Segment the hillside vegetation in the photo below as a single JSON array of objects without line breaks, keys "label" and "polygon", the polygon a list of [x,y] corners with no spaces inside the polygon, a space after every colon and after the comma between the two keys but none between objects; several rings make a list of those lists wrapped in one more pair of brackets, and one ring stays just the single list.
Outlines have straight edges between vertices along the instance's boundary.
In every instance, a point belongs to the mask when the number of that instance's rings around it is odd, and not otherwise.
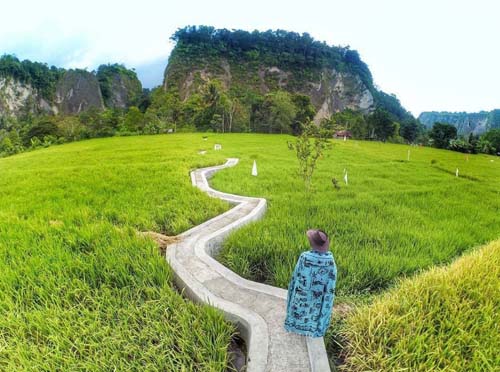
[{"label": "hillside vegetation", "polygon": [[30,85],[37,90],[43,98],[50,100],[54,99],[56,87],[57,83],[64,73],[64,69],[58,68],[54,66],[49,67],[46,63],[34,62],[27,60],[21,61],[13,55],[4,55],[0,57],[0,77],[5,78],[12,78],[22,83]]},{"label": "hillside vegetation", "polygon": [[342,370],[349,371],[479,371],[500,371],[500,355],[497,350],[500,343],[500,295],[500,242],[498,240],[462,257],[448,267],[435,268],[413,279],[404,281],[369,306],[360,308],[347,321],[344,337],[348,339],[347,348],[344,352],[347,362]]},{"label": "hillside vegetation", "polygon": [[175,235],[226,210],[228,206],[218,200],[210,198],[190,185],[188,169],[224,162],[220,154],[197,155],[196,139],[201,143],[201,136],[191,136],[118,138],[88,141],[31,152],[0,160],[0,370],[5,371],[110,371],[114,370],[225,371],[228,360],[227,346],[234,330],[215,309],[195,305],[181,297],[172,287],[172,274],[154,242],[137,235],[137,231],[153,231]]},{"label": "hillside vegetation", "polygon": [[[152,98],[153,106],[164,106],[164,111],[151,110],[152,114],[177,126],[189,124],[201,130],[211,129],[219,131],[252,131],[272,133],[292,133],[290,126],[296,114],[309,105],[313,106],[312,112],[306,116],[319,123],[322,119],[329,119],[333,113],[349,109],[368,114],[377,109],[386,110],[393,120],[401,122],[414,121],[413,117],[403,108],[397,98],[376,89],[368,66],[361,59],[358,52],[347,47],[331,46],[313,39],[310,35],[281,30],[253,31],[218,29],[208,26],[190,26],[178,30],[171,38],[176,44],[169,59],[165,73],[164,90],[156,92]],[[213,101],[221,97],[217,105],[205,100],[209,94]],[[203,106],[212,106],[208,113],[202,110]],[[285,126],[278,124],[289,121]]]}]

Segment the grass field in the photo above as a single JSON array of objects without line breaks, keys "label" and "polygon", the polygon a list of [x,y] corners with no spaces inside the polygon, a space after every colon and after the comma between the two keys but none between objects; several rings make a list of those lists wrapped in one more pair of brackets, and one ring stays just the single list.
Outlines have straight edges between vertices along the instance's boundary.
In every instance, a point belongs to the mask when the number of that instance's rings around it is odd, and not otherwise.
[{"label": "grass field", "polygon": [[82,371],[142,370],[155,371],[224,371],[228,360],[227,346],[234,331],[218,312],[206,307],[199,307],[182,298],[172,287],[172,273],[152,241],[137,237],[136,231],[154,230],[171,235],[182,231],[226,210],[228,206],[190,186],[189,168],[223,162],[223,155],[210,154],[200,158],[192,144],[193,139],[201,136],[158,136],[94,140],[60,146],[0,159],[0,371]]},{"label": "grass field", "polygon": [[[293,137],[261,135],[212,135],[204,142],[201,134],[113,138],[63,145],[0,160],[0,370],[175,370],[224,371],[228,361],[227,345],[234,330],[216,311],[188,303],[173,290],[171,273],[152,241],[138,237],[136,231],[158,231],[172,236],[226,210],[229,206],[190,187],[189,169],[224,162],[225,157],[240,157],[240,165],[217,174],[212,182],[215,188],[237,194],[267,197],[269,209],[264,219],[230,235],[220,258],[226,265],[247,278],[286,287],[297,258],[308,246],[304,233],[308,227],[320,227],[329,232],[339,271],[338,291],[341,301],[345,296],[376,295],[406,277],[438,264],[446,264],[470,249],[500,236],[500,158],[478,155],[468,157],[448,151],[369,142],[337,141],[320,162],[313,180],[314,192],[306,195],[302,181],[296,176],[297,160],[286,144]],[[355,335],[368,338],[355,326],[373,322],[371,308],[362,306],[359,314],[342,329],[349,343],[353,365],[363,366],[355,360],[373,351],[358,349]],[[397,320],[386,315],[387,335],[397,335],[397,326],[404,330],[407,306]],[[376,367],[397,355],[405,366],[403,342],[394,354],[372,355]],[[330,180],[334,177],[341,181],[346,168],[350,183],[335,191]],[[366,340],[375,348],[384,345],[383,333]],[[253,159],[258,163],[259,177],[250,176]],[[399,298],[409,297],[404,289],[393,289]],[[336,329],[326,338],[332,351],[334,340]],[[224,146],[219,153],[211,150],[216,141]],[[481,321],[469,312],[470,324]],[[407,149],[411,149],[411,160],[407,161]],[[425,357],[425,367],[434,361]],[[454,177],[457,166],[461,177]],[[209,150],[204,156],[198,150]]]},{"label": "grass field", "polygon": [[369,306],[360,308],[347,321],[344,337],[349,341],[345,351],[347,364],[342,368],[347,371],[430,371],[500,371],[500,354],[498,350],[500,343],[500,239],[484,247],[462,257],[448,267],[435,268],[410,280],[405,280],[396,288],[388,292]]},{"label": "grass field", "polygon": [[[303,183],[296,175],[297,162],[294,152],[287,149],[286,142],[291,138],[275,136],[227,136],[220,140],[229,155],[242,158],[240,166],[216,174],[212,182],[215,188],[238,194],[266,197],[269,202],[269,209],[264,219],[232,234],[225,244],[222,259],[230,268],[248,278],[266,282],[285,288],[299,254],[308,247],[304,232],[311,227],[320,227],[331,234],[331,245],[339,267],[338,293],[344,295],[379,291],[388,287],[396,278],[410,274],[435,264],[446,263],[471,248],[496,238],[500,235],[500,158],[481,155],[469,156],[468,161],[463,154],[448,151],[371,142],[335,141],[333,146],[320,161],[313,182],[316,191],[310,194],[305,194]],[[253,159],[257,160],[259,177],[251,177],[250,172]],[[341,190],[334,190],[331,180],[334,176],[342,183]],[[349,186],[343,184],[343,169],[348,171]],[[411,152],[409,163],[406,156],[409,148]],[[454,177],[458,166],[460,178]]]}]

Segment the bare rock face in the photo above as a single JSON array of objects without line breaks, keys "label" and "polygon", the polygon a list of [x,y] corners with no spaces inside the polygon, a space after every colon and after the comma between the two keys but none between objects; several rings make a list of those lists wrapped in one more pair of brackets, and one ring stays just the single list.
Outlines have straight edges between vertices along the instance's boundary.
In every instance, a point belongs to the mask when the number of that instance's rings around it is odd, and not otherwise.
[{"label": "bare rock face", "polygon": [[269,66],[261,65],[255,68],[231,65],[226,59],[221,59],[218,64],[214,64],[194,67],[190,69],[175,63],[170,63],[166,70],[164,85],[165,90],[173,88],[179,92],[181,100],[186,100],[190,95],[198,91],[202,85],[213,79],[219,80],[226,90],[236,85],[239,89],[253,90],[261,94],[265,94],[275,90],[281,90],[308,95],[317,111],[314,121],[318,123],[324,118],[329,118],[333,113],[349,109],[369,113],[375,109],[375,100],[369,88],[364,84],[359,76],[349,72],[340,72],[333,69],[324,69],[315,73],[316,79],[312,77],[307,78],[301,73],[283,70],[276,66]]},{"label": "bare rock face", "polygon": [[58,111],[57,107],[41,97],[35,89],[31,85],[21,83],[11,78],[0,78],[0,114],[17,116],[23,113],[30,113],[34,114],[41,113],[57,113]]},{"label": "bare rock face", "polygon": [[62,113],[67,114],[77,114],[90,108],[95,108],[100,110],[104,109],[104,104],[98,80],[94,74],[83,70],[67,70],[58,83],[56,89],[56,103]]},{"label": "bare rock face", "polygon": [[483,111],[474,113],[460,112],[422,112],[419,117],[420,122],[430,129],[436,122],[449,124],[455,126],[459,134],[464,135],[474,134],[479,135],[491,129],[500,128],[500,109],[489,111]]},{"label": "bare rock face", "polygon": [[131,83],[122,76],[117,74],[112,77],[111,83],[111,92],[110,97],[106,100],[106,104],[108,107],[119,108],[126,108],[130,105],[132,101],[131,92],[128,86]]},{"label": "bare rock face", "polygon": [[311,84],[312,86],[308,93],[310,95],[312,103],[319,109],[313,121],[318,122],[325,118],[329,118],[333,113],[349,109],[360,111],[364,113],[369,113],[373,111],[375,107],[374,97],[370,91],[363,83],[359,77],[350,73],[343,73],[333,70],[329,71],[323,71],[321,77],[319,84]]},{"label": "bare rock face", "polygon": [[[222,59],[219,65],[214,68],[214,66],[201,68],[196,68],[180,71],[174,71],[175,78],[175,82],[172,82],[168,75],[171,75],[167,66],[164,83],[163,86],[166,91],[169,87],[176,86],[180,94],[180,98],[183,100],[187,99],[190,95],[198,91],[200,85],[206,83],[212,79],[218,79],[222,84],[225,89],[229,89],[232,83],[233,77],[231,73],[231,67],[229,63],[226,59]],[[174,70],[176,70],[176,66],[174,66]]]},{"label": "bare rock face", "polygon": [[123,65],[117,64],[103,64],[105,65],[100,65],[96,72],[96,76],[100,86],[101,92],[105,106],[109,108],[121,109],[125,109],[131,106],[138,105],[143,92],[141,83],[139,80],[135,71],[128,69]]},{"label": "bare rock face", "polygon": [[96,73],[83,70],[68,70],[61,74],[56,83],[53,92],[42,94],[34,87],[27,83],[23,83],[12,77],[0,77],[0,116],[14,116],[19,117],[26,114],[78,114],[91,108],[102,110],[106,107],[126,109],[132,105],[136,105],[142,94],[142,86],[135,73],[121,66],[117,68],[112,66],[109,68],[117,70],[107,74],[106,81],[101,82]]}]

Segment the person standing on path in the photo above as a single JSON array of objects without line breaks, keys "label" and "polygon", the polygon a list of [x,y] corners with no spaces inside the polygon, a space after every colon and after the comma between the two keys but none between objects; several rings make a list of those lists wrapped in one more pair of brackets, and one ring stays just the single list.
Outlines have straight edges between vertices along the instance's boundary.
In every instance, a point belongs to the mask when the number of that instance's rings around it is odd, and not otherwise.
[{"label": "person standing on path", "polygon": [[287,313],[284,326],[287,331],[311,337],[323,337],[330,323],[331,315],[335,294],[335,288],[337,276],[337,270],[333,255],[329,250],[329,240],[327,234],[321,230],[312,229],[306,232],[312,249],[300,255],[291,279],[288,290],[287,305]]}]

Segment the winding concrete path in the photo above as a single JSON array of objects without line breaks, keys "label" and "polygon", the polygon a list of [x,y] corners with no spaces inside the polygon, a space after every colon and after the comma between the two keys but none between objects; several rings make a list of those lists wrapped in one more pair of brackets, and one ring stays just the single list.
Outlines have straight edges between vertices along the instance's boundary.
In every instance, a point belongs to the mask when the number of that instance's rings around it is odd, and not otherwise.
[{"label": "winding concrete path", "polygon": [[282,289],[244,279],[216,261],[213,257],[218,251],[224,238],[232,231],[247,223],[261,218],[266,209],[266,200],[223,193],[210,188],[207,180],[216,172],[225,168],[235,166],[239,159],[230,159],[223,165],[200,169],[191,172],[192,184],[211,195],[236,205],[232,209],[180,235],[180,241],[168,247],[166,257],[174,272],[176,283],[190,299],[202,303],[206,303],[222,310],[227,319],[235,323],[247,345],[247,372],[309,372],[326,372],[330,370],[323,339],[305,337],[288,333],[283,329],[287,291]]}]

